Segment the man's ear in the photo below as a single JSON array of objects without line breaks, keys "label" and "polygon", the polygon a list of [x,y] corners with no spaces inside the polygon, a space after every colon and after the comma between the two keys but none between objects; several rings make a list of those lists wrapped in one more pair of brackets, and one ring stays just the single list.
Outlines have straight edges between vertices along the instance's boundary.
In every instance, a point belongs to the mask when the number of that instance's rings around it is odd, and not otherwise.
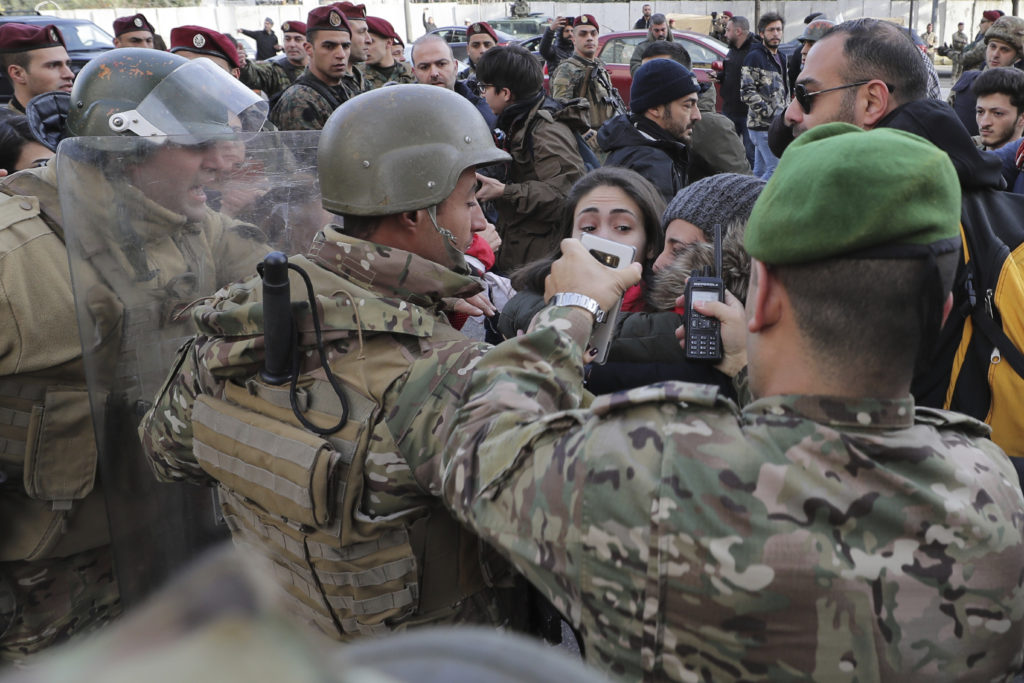
[{"label": "man's ear", "polygon": [[756,288],[753,293],[754,303],[751,316],[748,322],[748,330],[752,333],[761,332],[773,326],[780,320],[782,311],[782,288],[778,280],[766,265],[752,258],[751,265],[753,278],[752,282],[756,282]]},{"label": "man's ear", "polygon": [[884,82],[876,79],[869,82],[864,88],[864,93],[859,104],[862,108],[863,123],[864,127],[872,128],[888,113],[890,101],[892,94]]},{"label": "man's ear", "polygon": [[11,81],[18,83],[23,85],[27,83],[26,70],[21,65],[12,64],[7,67],[7,74]]}]

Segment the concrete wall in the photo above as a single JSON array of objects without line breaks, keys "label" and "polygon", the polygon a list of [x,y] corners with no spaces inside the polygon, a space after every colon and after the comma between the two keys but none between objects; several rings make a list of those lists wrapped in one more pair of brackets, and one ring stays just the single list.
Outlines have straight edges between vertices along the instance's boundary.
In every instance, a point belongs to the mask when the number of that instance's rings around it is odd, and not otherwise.
[{"label": "concrete wall", "polygon": [[[284,20],[304,18],[320,2],[307,2],[302,5],[248,5],[211,0],[203,0],[208,3],[201,7],[148,9],[144,13],[166,40],[172,27],[184,24],[197,24],[232,33],[238,28],[260,29],[265,16],[271,17],[278,28]],[[802,32],[802,19],[811,12],[822,11],[830,18],[844,20],[865,17],[898,17],[922,33],[932,18],[932,2],[913,2],[914,18],[910,18],[911,2],[907,0],[788,0],[780,3],[766,0],[761,3],[761,12],[777,11],[786,18],[786,40],[793,39]],[[456,25],[506,16],[511,3],[495,2],[464,4],[452,2],[410,3],[407,10],[404,2],[393,0],[375,0],[369,4],[373,14],[388,19],[403,36],[414,39],[423,33],[422,18],[424,10],[433,16],[436,26]],[[532,1],[530,10],[551,16],[589,13],[595,16],[604,30],[626,30],[641,14],[642,2],[581,3]],[[935,24],[941,42],[949,42],[958,22],[966,23],[965,30],[972,39],[984,9],[1001,9],[1009,15],[1013,7],[1009,0],[993,0],[978,4],[973,0],[939,0]],[[655,12],[701,14],[726,10],[753,19],[754,5],[752,0],[714,1],[652,0]],[[114,17],[136,13],[134,8],[54,11],[57,15],[87,18],[109,31]]]}]

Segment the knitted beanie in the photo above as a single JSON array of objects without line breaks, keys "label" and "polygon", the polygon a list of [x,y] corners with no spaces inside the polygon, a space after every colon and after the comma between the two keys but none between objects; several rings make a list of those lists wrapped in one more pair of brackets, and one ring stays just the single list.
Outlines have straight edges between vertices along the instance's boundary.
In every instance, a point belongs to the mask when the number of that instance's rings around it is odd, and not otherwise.
[{"label": "knitted beanie", "polygon": [[665,229],[673,220],[682,219],[698,227],[710,242],[713,238],[715,224],[720,225],[724,231],[735,220],[747,220],[760,193],[767,182],[754,176],[729,173],[722,173],[704,178],[680,190],[668,205],[663,215],[662,225]]},{"label": "knitted beanie", "polygon": [[654,59],[640,66],[634,74],[630,90],[630,106],[633,113],[640,114],[654,107],[674,101],[701,90],[696,77],[689,69],[670,59]]}]

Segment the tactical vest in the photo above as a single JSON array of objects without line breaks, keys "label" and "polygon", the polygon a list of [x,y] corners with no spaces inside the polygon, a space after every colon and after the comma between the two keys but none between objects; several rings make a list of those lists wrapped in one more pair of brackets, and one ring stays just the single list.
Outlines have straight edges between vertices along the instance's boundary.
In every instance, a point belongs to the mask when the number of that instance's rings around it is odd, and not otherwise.
[{"label": "tactical vest", "polygon": [[[109,532],[103,495],[94,489],[98,456],[82,362],[79,358],[41,371],[0,377],[0,562],[29,561],[66,556],[109,543]],[[31,199],[23,197],[14,215],[0,207],[0,231],[22,220],[42,220],[53,230],[53,221],[35,205],[27,213],[21,203]]]},{"label": "tactical vest", "polygon": [[[426,506],[419,500],[403,513],[369,518],[359,506],[371,493],[364,490],[365,462],[370,448],[379,453],[398,453],[387,428],[376,428],[382,417],[382,397],[409,370],[409,357],[419,355],[419,341],[414,334],[361,332],[361,347],[332,361],[332,370],[344,385],[349,408],[348,420],[341,430],[325,439],[302,428],[292,412],[288,386],[272,386],[253,376],[240,385],[227,381],[222,397],[199,395],[193,407],[193,450],[200,467],[219,482],[223,512],[237,545],[253,548],[292,599],[292,610],[327,634],[341,640],[399,630],[411,624],[471,619],[465,610],[480,607],[465,599],[484,590],[489,582],[478,539],[463,529],[441,505]],[[321,371],[300,376],[296,398],[298,406],[314,424],[326,426],[336,423],[341,404]],[[354,342],[360,333],[358,320],[338,325],[325,319],[325,335],[346,328]],[[462,337],[448,326],[438,324],[431,335],[431,340]],[[262,344],[262,337],[254,336],[251,343]]]}]

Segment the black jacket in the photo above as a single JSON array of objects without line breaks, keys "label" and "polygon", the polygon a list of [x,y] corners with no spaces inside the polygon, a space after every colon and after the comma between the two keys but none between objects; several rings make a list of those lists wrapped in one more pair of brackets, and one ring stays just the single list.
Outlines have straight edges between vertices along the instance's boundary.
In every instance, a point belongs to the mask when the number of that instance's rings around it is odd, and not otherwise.
[{"label": "black jacket", "polygon": [[738,48],[730,48],[724,61],[724,70],[719,78],[721,85],[720,93],[723,101],[721,112],[731,117],[746,117],[748,108],[740,99],[741,71],[745,59],[756,39],[755,35],[750,33],[746,41]]},{"label": "black jacket", "polygon": [[256,31],[252,30],[242,29],[242,33],[255,41],[256,45],[256,59],[260,61],[269,59],[275,56],[278,51],[275,46],[279,44],[279,40],[273,30],[269,33],[264,30],[260,30]]},{"label": "black jacket", "polygon": [[567,40],[562,37],[560,30],[557,39],[554,32],[550,27],[545,30],[540,43],[538,50],[546,63],[549,75],[553,75],[554,71],[562,61],[571,57],[574,51],[574,46],[571,40]]},{"label": "black jacket", "polygon": [[627,115],[623,114],[610,119],[598,131],[597,139],[601,149],[609,153],[603,165],[629,168],[639,173],[655,185],[667,203],[686,185],[688,158],[686,146],[670,136],[662,129],[644,116],[635,114]]},{"label": "black jacket", "polygon": [[977,77],[981,74],[981,70],[970,70],[963,73],[962,77],[951,87],[952,107],[970,135],[978,135],[979,131],[976,116],[976,107],[977,97],[972,90],[972,86]]}]

